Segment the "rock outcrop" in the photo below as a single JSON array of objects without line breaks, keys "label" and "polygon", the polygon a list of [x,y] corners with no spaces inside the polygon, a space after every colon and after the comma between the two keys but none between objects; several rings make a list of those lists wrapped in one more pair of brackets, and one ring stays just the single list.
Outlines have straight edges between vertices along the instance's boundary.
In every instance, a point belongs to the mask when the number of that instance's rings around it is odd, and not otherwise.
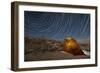
[{"label": "rock outcrop", "polygon": [[81,48],[78,42],[73,38],[66,38],[65,40],[64,38],[63,48],[64,46],[64,51],[65,51],[74,55],[85,55],[81,49]]}]

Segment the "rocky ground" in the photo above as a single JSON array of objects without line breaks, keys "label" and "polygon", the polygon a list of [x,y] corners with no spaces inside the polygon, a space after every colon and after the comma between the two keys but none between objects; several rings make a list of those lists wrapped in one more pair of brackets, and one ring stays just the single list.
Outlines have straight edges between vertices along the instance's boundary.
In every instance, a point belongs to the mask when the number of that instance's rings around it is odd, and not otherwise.
[{"label": "rocky ground", "polygon": [[[86,44],[80,44],[81,48],[85,55],[79,55],[75,56],[67,52],[63,51],[62,42],[60,41],[51,40],[47,40],[41,39],[43,40],[39,39],[32,39],[35,40],[30,43],[28,39],[25,43],[25,51],[23,52],[25,52],[24,56],[24,60],[27,61],[34,61],[49,60],[56,60],[71,59],[83,59],[90,58],[90,45]],[[30,45],[31,43],[31,47]]]},{"label": "rocky ground", "polygon": [[36,53],[32,52],[25,55],[26,57],[25,56],[25,61],[35,61],[48,60],[57,60],[70,59],[84,59],[89,58],[89,56],[83,55],[73,56],[72,54],[62,51],[55,51],[51,52],[45,51],[47,52],[42,52],[44,53],[40,52],[38,53],[34,52]]}]

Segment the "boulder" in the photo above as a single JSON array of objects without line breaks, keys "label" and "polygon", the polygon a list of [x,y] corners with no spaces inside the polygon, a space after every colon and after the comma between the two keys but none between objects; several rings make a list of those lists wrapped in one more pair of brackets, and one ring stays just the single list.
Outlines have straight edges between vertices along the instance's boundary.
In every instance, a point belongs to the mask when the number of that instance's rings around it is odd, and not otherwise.
[{"label": "boulder", "polygon": [[63,46],[64,50],[65,51],[69,53],[70,53],[75,56],[78,55],[85,55],[83,51],[82,51],[80,46],[78,42],[73,38],[70,37],[65,39],[64,40]]}]

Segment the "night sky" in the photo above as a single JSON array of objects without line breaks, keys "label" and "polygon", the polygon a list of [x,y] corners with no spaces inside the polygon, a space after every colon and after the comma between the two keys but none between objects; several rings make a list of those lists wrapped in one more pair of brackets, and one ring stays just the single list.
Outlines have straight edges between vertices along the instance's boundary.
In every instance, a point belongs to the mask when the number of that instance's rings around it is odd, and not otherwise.
[{"label": "night sky", "polygon": [[76,39],[89,39],[90,37],[90,14],[86,14],[72,13],[62,13],[48,12],[44,12],[24,11],[24,24],[25,30],[24,28],[25,36],[32,38],[33,37],[45,37],[58,40],[62,40],[67,37],[72,37]]}]

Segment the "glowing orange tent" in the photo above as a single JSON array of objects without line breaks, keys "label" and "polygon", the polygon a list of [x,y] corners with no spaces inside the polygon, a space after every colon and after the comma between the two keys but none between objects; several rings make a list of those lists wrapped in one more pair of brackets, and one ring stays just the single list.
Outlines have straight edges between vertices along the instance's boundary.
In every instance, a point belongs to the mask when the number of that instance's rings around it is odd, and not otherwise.
[{"label": "glowing orange tent", "polygon": [[63,48],[64,46],[64,51],[65,51],[74,55],[84,55],[83,51],[82,51],[80,46],[78,42],[73,38],[66,38],[65,40],[64,38]]}]

